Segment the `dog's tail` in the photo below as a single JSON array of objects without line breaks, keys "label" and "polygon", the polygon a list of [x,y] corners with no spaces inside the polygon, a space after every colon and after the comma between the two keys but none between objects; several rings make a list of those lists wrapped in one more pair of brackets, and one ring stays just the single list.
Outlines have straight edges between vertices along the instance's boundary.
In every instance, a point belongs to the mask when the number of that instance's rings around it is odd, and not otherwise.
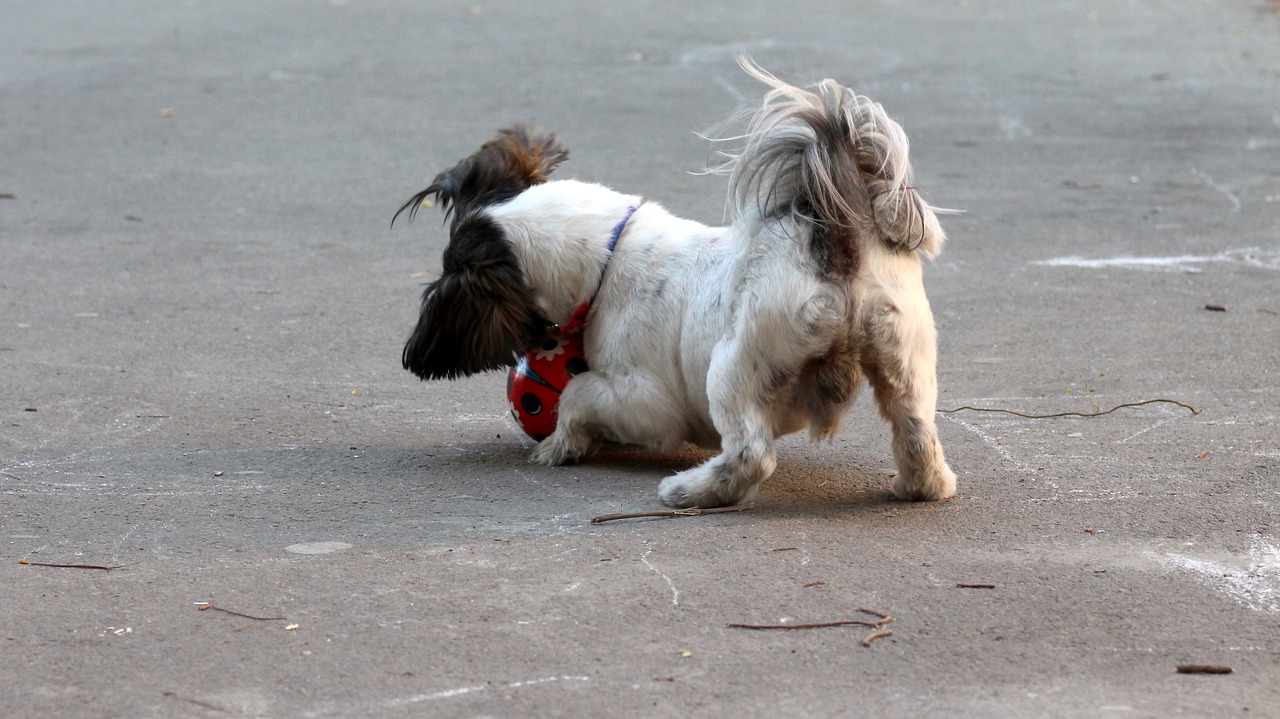
[{"label": "dog's tail", "polygon": [[786,84],[742,56],[738,62],[749,75],[772,87],[750,121],[741,154],[730,155],[730,195],[737,218],[754,212],[766,220],[786,217],[815,226],[820,232],[817,242],[840,246],[814,247],[824,259],[849,272],[857,260],[852,234],[875,228],[890,248],[921,252],[931,258],[941,250],[945,236],[933,209],[912,185],[907,136],[900,125],[888,116],[881,105],[829,79],[805,89]]}]

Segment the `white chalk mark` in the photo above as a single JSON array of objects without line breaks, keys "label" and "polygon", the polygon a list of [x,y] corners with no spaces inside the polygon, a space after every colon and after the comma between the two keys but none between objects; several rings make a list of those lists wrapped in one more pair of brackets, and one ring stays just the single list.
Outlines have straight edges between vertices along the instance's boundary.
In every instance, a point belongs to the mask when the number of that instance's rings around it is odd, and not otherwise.
[{"label": "white chalk mark", "polygon": [[672,602],[674,607],[679,607],[680,601],[680,593],[673,580],[654,565],[648,560],[648,556],[653,552],[652,546],[647,542],[645,542],[646,550],[640,559],[649,569],[664,579],[668,585],[672,593]]},{"label": "white chalk mark", "polygon": [[515,682],[506,685],[506,688],[517,688],[554,682],[573,681],[590,681],[590,676],[574,675],[567,675],[563,676],[555,676],[531,680]]},{"label": "white chalk mark", "polygon": [[[571,513],[556,515],[548,519],[537,521],[527,525],[529,529],[542,526],[547,524],[551,525],[557,535],[565,535],[578,533],[578,528],[564,523],[566,519],[575,516]],[[530,483],[545,489],[546,485],[533,477],[525,475],[523,478]],[[561,490],[561,487],[557,485],[554,489]]]},{"label": "white chalk mark", "polygon": [[429,701],[450,698],[488,689],[487,685],[477,685],[475,686],[463,687],[426,694],[420,694],[382,702],[385,707],[390,708]]},{"label": "white chalk mark", "polygon": [[[474,685],[439,691],[431,693],[414,695],[380,702],[384,708],[391,708],[426,702],[452,698],[490,689],[492,685]],[[578,681],[589,681],[591,677],[578,675],[564,675],[514,682],[497,686],[504,689],[514,689],[555,682]]]},{"label": "white chalk mark", "polygon": [[1150,426],[1143,429],[1116,442],[1118,444],[1125,444],[1132,440],[1164,425],[1181,419],[1183,417],[1171,417],[1159,420]]},{"label": "white chalk mark", "polygon": [[1026,463],[1019,460],[995,439],[977,427],[959,418],[946,414],[939,413],[940,417],[959,425],[977,436],[990,448],[1000,455],[1003,459],[1023,473],[1035,474],[1037,470]]},{"label": "white chalk mark", "polygon": [[1280,614],[1280,546],[1260,536],[1255,536],[1250,549],[1247,569],[1234,565],[1169,553],[1163,557],[1165,562],[1198,575],[1202,582],[1211,588],[1228,595],[1238,604],[1257,611]]},{"label": "white chalk mark", "polygon": [[1031,137],[1033,134],[1020,117],[1006,115],[999,118],[999,124],[1002,131],[1008,139],[1014,139]]},{"label": "white chalk mark", "polygon": [[1115,444],[1128,444],[1130,440],[1136,439],[1150,431],[1166,425],[1171,422],[1175,422],[1183,419],[1186,415],[1180,415],[1173,417],[1165,417],[1164,420],[1158,420],[1146,429],[1137,431]]},{"label": "white chalk mark", "polygon": [[352,544],[339,541],[320,541],[318,542],[309,542],[293,544],[286,547],[284,551],[295,554],[314,555],[327,554],[352,548]]},{"label": "white chalk mark", "polygon": [[1031,262],[1035,265],[1057,267],[1074,267],[1092,269],[1131,269],[1135,270],[1196,273],[1201,271],[1195,266],[1210,263],[1238,263],[1265,269],[1280,270],[1280,250],[1268,250],[1253,247],[1229,250],[1210,255],[1187,255],[1160,257],[1124,257],[1089,259],[1076,256],[1067,256]]},{"label": "white chalk mark", "polygon": [[748,97],[741,91],[725,78],[719,75],[713,75],[712,80],[732,97],[737,104],[738,109],[745,107],[748,102]]},{"label": "white chalk mark", "polygon": [[1233,208],[1233,212],[1239,212],[1242,206],[1241,202],[1230,189],[1214,181],[1212,177],[1200,170],[1195,168],[1191,168],[1191,174],[1201,180],[1208,186],[1224,195],[1232,204]]}]

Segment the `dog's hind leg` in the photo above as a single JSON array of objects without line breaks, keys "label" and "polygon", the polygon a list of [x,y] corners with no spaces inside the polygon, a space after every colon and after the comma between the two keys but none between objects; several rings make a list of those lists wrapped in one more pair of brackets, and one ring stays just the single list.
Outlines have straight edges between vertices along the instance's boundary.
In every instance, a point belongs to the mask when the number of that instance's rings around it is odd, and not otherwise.
[{"label": "dog's hind leg", "polygon": [[898,498],[908,500],[941,500],[954,496],[956,488],[955,476],[947,464],[937,433],[935,420],[937,390],[936,371],[936,334],[931,313],[921,291],[917,301],[896,305],[885,302],[874,309],[868,322],[869,350],[863,357],[863,370],[873,388],[880,413],[891,424],[893,453],[898,468],[892,491]]},{"label": "dog's hind leg", "polygon": [[712,420],[721,437],[721,453],[701,465],[666,478],[659,486],[659,497],[668,506],[706,508],[738,504],[753,499],[762,481],[772,474],[777,464],[772,422],[767,405],[768,370],[744,350],[744,342],[730,339],[721,342],[714,350],[708,376],[708,395]]}]

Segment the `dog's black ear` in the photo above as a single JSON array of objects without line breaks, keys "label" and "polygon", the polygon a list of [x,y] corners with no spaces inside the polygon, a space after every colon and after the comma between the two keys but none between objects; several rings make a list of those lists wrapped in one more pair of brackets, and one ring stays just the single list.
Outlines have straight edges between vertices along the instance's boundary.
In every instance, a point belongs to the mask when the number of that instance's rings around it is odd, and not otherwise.
[{"label": "dog's black ear", "polygon": [[539,343],[546,337],[551,324],[539,309],[514,253],[498,225],[486,217],[473,215],[455,223],[444,257],[444,273],[424,291],[419,321],[403,352],[403,366],[422,379],[453,379],[514,365],[521,351]]},{"label": "dog's black ear", "polygon": [[553,133],[544,133],[529,125],[518,125],[499,131],[498,136],[484,144],[476,153],[458,163],[455,167],[439,174],[429,187],[413,196],[395,213],[392,222],[407,210],[411,221],[424,201],[433,196],[437,197],[442,208],[461,219],[476,208],[510,199],[531,186],[545,182],[550,173],[568,157],[568,152]]}]

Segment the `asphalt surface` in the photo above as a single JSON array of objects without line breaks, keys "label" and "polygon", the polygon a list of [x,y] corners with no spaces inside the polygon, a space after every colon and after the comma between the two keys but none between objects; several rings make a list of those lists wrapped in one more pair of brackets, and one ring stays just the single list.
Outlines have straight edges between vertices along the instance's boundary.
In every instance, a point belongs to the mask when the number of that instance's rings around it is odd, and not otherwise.
[{"label": "asphalt surface", "polygon": [[[1177,3],[849,2],[742,8],[696,3],[122,2],[8,2],[0,4],[0,715],[7,717],[993,717],[1280,717],[1280,19],[1276,3],[1239,0]],[[398,366],[423,285],[438,271],[446,230],[431,213],[388,230],[394,208],[503,125],[528,118],[559,132],[573,157],[560,172],[642,194],[688,217],[718,223],[724,209],[724,179],[695,174],[712,159],[701,133],[759,96],[732,58],[739,50],[793,81],[832,76],[881,101],[911,134],[918,184],[937,204],[967,211],[945,220],[951,244],[925,274],[940,330],[940,406],[1085,413],[1149,399],[1171,400],[1093,417],[1034,419],[966,410],[939,415],[942,440],[961,484],[956,499],[935,505],[893,502],[887,431],[865,395],[832,443],[784,440],[777,473],[747,513],[589,524],[594,515],[658,509],[657,482],[707,455],[612,451],[578,467],[540,468],[525,461],[531,445],[507,419],[501,375],[423,385]],[[726,626],[876,620],[865,608],[893,616],[890,635],[863,646],[871,626],[755,631]],[[1226,665],[1231,675],[1177,674],[1180,664]]]}]

